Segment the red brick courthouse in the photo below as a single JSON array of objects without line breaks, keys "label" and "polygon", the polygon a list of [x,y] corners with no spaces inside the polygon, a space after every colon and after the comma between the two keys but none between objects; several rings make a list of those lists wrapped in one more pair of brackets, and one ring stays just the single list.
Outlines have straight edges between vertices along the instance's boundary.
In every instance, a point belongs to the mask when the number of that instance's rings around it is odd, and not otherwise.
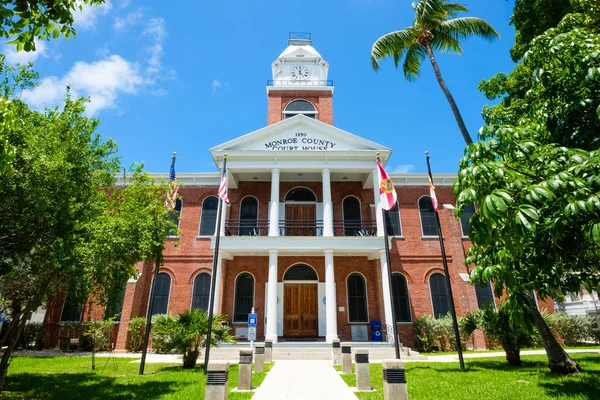
[{"label": "red brick courthouse", "polygon": [[[266,88],[268,99],[267,126],[210,149],[215,164],[221,169],[226,152],[231,205],[223,208],[221,247],[218,263],[215,311],[227,315],[234,331],[241,339],[247,336],[247,315],[254,306],[259,318],[257,337],[277,340],[371,340],[371,322],[378,319],[384,324],[383,340],[391,327],[394,306],[401,342],[413,345],[412,320],[425,314],[444,315],[449,311],[449,300],[433,211],[426,174],[390,174],[398,194],[399,205],[384,222],[379,202],[375,153],[380,152],[383,166],[389,160],[391,149],[334,126],[332,103],[334,87],[328,76],[328,65],[307,39],[290,39],[289,45],[272,64],[273,75]],[[192,307],[207,309],[208,304],[216,225],[220,172],[181,173],[176,176],[184,185],[178,205],[182,235],[168,242],[180,242],[178,248],[168,244],[158,279],[153,313],[179,313]],[[461,221],[453,217],[454,198],[451,187],[455,174],[435,174],[435,179],[454,299],[459,315],[494,300],[490,288],[475,287],[469,281],[470,268],[464,264],[466,250],[471,246],[467,236],[469,212]],[[146,315],[153,271],[152,262],[139,266],[142,275],[126,284],[116,342],[116,349],[125,349],[128,321],[132,318]],[[389,290],[384,241],[384,229],[388,230],[391,246],[392,294]],[[47,324],[68,319],[72,313],[65,307],[61,314],[59,309],[46,315]]]}]

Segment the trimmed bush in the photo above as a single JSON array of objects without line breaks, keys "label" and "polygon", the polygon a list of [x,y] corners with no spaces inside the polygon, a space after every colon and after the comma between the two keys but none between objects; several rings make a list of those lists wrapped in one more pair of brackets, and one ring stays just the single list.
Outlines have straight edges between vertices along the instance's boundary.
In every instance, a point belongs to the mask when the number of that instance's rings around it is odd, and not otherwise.
[{"label": "trimmed bush", "polygon": [[[414,320],[413,324],[413,328],[415,335],[415,343],[418,351],[425,352],[457,350],[451,315],[447,315],[436,319],[427,313],[421,317]],[[461,341],[464,349],[465,337],[461,337]],[[461,320],[459,317],[459,328],[461,324]]]},{"label": "trimmed bush", "polygon": [[128,347],[127,345],[128,350],[134,352],[141,351],[144,342],[146,322],[146,317],[136,317],[129,320],[128,330],[129,334]]},{"label": "trimmed bush", "polygon": [[44,343],[44,327],[43,323],[30,323],[25,325],[22,332],[18,342],[17,347],[20,348],[34,350],[42,350]]}]

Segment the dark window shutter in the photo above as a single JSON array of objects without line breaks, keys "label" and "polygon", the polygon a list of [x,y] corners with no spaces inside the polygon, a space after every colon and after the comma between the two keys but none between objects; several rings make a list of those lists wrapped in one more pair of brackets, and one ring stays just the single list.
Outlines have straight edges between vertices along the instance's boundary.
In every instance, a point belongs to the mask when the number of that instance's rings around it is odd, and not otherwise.
[{"label": "dark window shutter", "polygon": [[411,318],[410,303],[406,278],[401,274],[395,272],[392,276],[392,289],[393,305],[395,313],[396,322],[411,322]]},{"label": "dark window shutter", "polygon": [[156,286],[154,294],[154,301],[151,315],[162,314],[168,314],[168,306],[170,290],[171,283],[171,279],[170,275],[164,272],[158,273],[158,275],[154,283]]},{"label": "dark window shutter", "polygon": [[423,236],[435,236],[439,235],[436,218],[436,212],[433,206],[432,199],[428,196],[424,196],[419,199],[418,207],[419,207],[421,221]]},{"label": "dark window shutter", "polygon": [[491,285],[492,284],[488,282],[486,285],[482,286],[478,280],[474,283],[475,287],[477,300],[479,309],[483,309],[487,303],[492,303],[492,305],[495,305],[494,301],[494,297]]},{"label": "dark window shutter", "polygon": [[248,273],[242,273],[237,278],[235,288],[234,311],[234,315],[233,322],[247,322],[249,312],[250,313],[254,303],[254,279],[252,275]]},{"label": "dark window shutter", "polygon": [[194,278],[193,292],[192,305],[192,309],[199,309],[203,310],[208,311],[210,291],[211,279],[211,275],[207,273],[201,273]]},{"label": "dark window shutter", "polygon": [[199,233],[200,236],[210,236],[215,233],[218,205],[218,198],[215,196],[211,196],[206,198],[203,202],[202,207],[202,212]]},{"label": "dark window shutter", "polygon": [[347,236],[356,236],[361,229],[362,221],[360,202],[356,197],[350,196],[345,198],[343,202],[344,235]]},{"label": "dark window shutter", "polygon": [[388,235],[393,236],[402,236],[401,228],[399,210],[399,206],[397,202],[394,207],[390,210],[384,213],[386,217],[385,220],[386,228]]},{"label": "dark window shutter", "polygon": [[368,322],[367,311],[366,287],[364,277],[358,273],[354,273],[349,276],[347,281],[348,297],[348,304],[349,322]]},{"label": "dark window shutter", "polygon": [[434,273],[430,278],[430,288],[433,306],[434,316],[435,318],[439,318],[440,316],[444,316],[450,312],[450,300],[445,276],[439,273]]}]

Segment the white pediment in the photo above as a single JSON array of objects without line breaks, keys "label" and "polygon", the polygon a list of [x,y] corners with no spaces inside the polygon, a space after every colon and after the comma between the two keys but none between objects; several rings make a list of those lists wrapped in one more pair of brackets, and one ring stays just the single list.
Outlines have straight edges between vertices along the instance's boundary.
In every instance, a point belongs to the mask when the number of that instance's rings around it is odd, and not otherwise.
[{"label": "white pediment", "polygon": [[302,115],[298,115],[240,137],[212,148],[211,152],[215,157],[218,153],[227,152],[255,152],[259,153],[270,152],[286,155],[291,155],[301,153],[324,153],[378,151],[389,155],[391,149],[317,120]]}]

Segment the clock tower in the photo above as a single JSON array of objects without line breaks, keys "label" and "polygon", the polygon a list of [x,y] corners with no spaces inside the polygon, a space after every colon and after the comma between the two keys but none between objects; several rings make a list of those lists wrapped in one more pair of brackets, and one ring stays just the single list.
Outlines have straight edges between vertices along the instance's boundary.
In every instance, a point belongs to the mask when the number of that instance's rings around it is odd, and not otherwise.
[{"label": "clock tower", "polygon": [[328,71],[329,65],[313,47],[310,33],[302,33],[294,32],[289,35],[288,46],[272,64],[272,78],[267,81],[268,109],[268,125],[290,118],[298,114],[302,114],[326,123],[333,125],[332,101],[333,89],[333,81],[328,80]]}]

